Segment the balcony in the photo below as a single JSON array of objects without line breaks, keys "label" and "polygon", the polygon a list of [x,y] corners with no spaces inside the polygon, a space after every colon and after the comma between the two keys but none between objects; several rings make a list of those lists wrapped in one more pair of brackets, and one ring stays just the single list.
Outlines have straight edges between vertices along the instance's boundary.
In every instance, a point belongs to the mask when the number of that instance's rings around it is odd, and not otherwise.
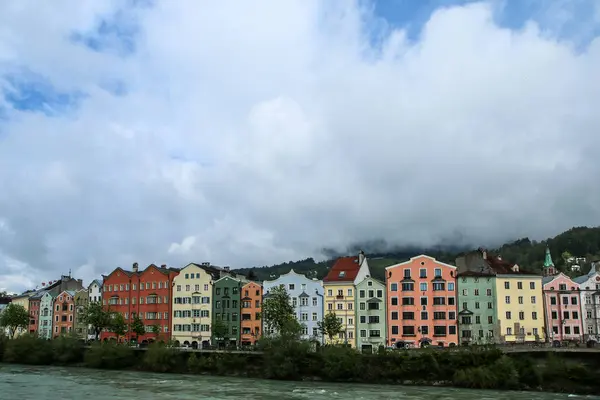
[{"label": "balcony", "polygon": [[342,295],[336,295],[335,299],[336,298],[338,300],[343,300],[344,298],[344,296]]}]

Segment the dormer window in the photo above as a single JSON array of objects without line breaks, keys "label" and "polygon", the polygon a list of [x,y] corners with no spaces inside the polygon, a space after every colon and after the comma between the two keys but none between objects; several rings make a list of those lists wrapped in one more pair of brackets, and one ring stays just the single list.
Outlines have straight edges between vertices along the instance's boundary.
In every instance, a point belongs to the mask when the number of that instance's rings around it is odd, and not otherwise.
[{"label": "dormer window", "polygon": [[340,271],[339,273],[339,277],[342,278],[346,276],[346,275],[345,271]]}]

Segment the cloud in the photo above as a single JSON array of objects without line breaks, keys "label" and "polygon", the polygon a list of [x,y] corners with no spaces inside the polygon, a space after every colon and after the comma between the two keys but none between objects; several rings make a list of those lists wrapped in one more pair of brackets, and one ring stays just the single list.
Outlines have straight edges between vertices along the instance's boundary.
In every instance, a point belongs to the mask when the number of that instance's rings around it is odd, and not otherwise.
[{"label": "cloud", "polygon": [[[565,16],[549,6],[518,27],[502,23],[498,2],[451,7],[446,1],[426,19],[416,38],[391,22],[384,30],[373,3],[314,1],[204,2],[201,8],[196,1],[132,2],[53,2],[52,7],[26,0],[0,4],[0,219],[0,287],[20,290],[72,270],[88,281],[119,266],[155,263],[177,266],[205,261],[239,268],[319,255],[320,248],[343,249],[351,243],[384,240],[392,244],[430,245],[459,238],[462,243],[480,245],[525,236],[543,238],[575,225],[597,225],[600,217],[600,192],[597,188],[600,114],[600,41],[591,18],[579,36],[576,23],[564,31]],[[26,102],[34,87],[36,102]]]}]

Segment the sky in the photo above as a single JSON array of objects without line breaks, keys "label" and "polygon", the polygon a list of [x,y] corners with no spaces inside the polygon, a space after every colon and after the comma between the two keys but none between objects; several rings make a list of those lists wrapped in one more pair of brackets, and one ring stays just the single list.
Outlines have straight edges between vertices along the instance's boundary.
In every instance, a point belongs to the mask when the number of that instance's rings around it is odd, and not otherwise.
[{"label": "sky", "polygon": [[70,272],[87,282],[117,268],[154,263],[177,267],[205,261],[234,268],[264,265],[322,255],[321,248],[345,250],[351,244],[383,239],[387,244],[429,246],[444,242],[481,246],[519,238],[546,239],[574,226],[600,226],[600,2],[596,0],[492,0],[488,1],[408,0],[325,0],[187,1],[113,0],[57,1],[10,0],[0,2],[0,290],[22,291]]}]

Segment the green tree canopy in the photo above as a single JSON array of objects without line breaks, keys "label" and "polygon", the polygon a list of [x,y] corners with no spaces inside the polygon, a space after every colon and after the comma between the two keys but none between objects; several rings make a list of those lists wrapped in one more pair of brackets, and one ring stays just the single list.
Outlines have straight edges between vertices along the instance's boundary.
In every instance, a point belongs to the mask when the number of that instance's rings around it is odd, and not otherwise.
[{"label": "green tree canopy", "polygon": [[296,336],[300,334],[302,327],[295,317],[295,311],[291,303],[289,294],[283,286],[278,286],[271,289],[263,302],[262,313],[262,318],[267,329],[282,336]]},{"label": "green tree canopy", "polygon": [[110,323],[109,330],[114,333],[119,337],[124,336],[127,330],[127,325],[125,320],[123,314],[116,312],[111,312]]},{"label": "green tree canopy", "polygon": [[23,306],[16,304],[11,303],[4,309],[0,315],[0,326],[7,328],[9,331],[9,337],[13,338],[18,328],[24,329],[28,327],[30,319],[29,313]]},{"label": "green tree canopy", "polygon": [[212,329],[212,333],[215,338],[219,340],[223,340],[228,338],[229,334],[227,325],[220,319],[216,319],[213,323]]},{"label": "green tree canopy", "polygon": [[130,326],[130,331],[136,334],[136,341],[141,335],[142,337],[145,333],[145,327],[143,323],[138,314],[136,314],[133,318],[133,319]]},{"label": "green tree canopy", "polygon": [[91,326],[91,330],[94,332],[96,342],[98,339],[100,334],[103,329],[109,329],[111,325],[111,313],[107,310],[105,310],[100,302],[91,303],[84,307],[82,318],[83,322]]},{"label": "green tree canopy", "polygon": [[338,335],[339,333],[343,332],[343,325],[341,321],[337,317],[336,312],[329,312],[324,316],[323,320],[317,323],[319,331],[324,335],[328,337],[330,342],[333,341],[334,336]]}]

